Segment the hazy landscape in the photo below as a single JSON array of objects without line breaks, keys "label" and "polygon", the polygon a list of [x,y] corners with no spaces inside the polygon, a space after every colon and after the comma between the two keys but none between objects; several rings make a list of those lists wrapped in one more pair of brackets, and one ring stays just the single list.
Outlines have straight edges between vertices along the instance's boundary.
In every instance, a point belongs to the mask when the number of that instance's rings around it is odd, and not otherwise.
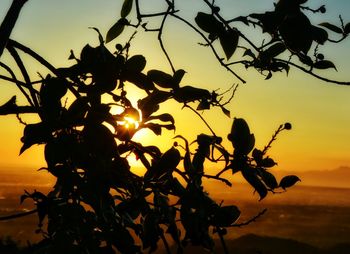
[{"label": "hazy landscape", "polygon": [[[350,171],[347,167],[331,171],[317,171],[313,176],[311,172],[297,174],[302,178],[302,183],[282,194],[272,195],[262,202],[258,202],[258,197],[248,185],[237,183],[231,188],[209,181],[205,185],[207,190],[219,201],[224,200],[224,204],[235,204],[239,206],[242,214],[239,222],[244,222],[266,208],[267,212],[255,222],[247,226],[231,229],[227,236],[229,248],[235,253],[254,253],[258,250],[263,250],[267,253],[341,253],[350,247],[350,188],[306,186],[317,184],[316,179],[324,179],[319,184],[344,179],[339,181],[341,186],[348,186]],[[47,192],[54,181],[46,172],[25,171],[21,173],[8,170],[3,170],[0,177],[0,215],[4,216],[34,208],[34,204],[27,202],[21,205],[19,199],[24,190],[33,191],[34,189]],[[10,236],[25,246],[28,241],[35,242],[41,237],[33,232],[37,229],[37,219],[35,214],[14,220],[0,222],[0,236]],[[221,248],[218,241],[217,246],[219,254]],[[192,247],[187,252],[194,251]]]}]

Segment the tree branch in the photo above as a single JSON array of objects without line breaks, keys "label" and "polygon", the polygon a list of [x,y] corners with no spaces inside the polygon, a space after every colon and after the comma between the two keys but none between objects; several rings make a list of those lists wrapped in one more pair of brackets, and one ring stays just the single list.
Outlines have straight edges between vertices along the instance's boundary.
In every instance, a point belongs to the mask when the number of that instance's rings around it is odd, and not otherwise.
[{"label": "tree branch", "polygon": [[34,106],[38,107],[39,105],[38,98],[36,97],[36,93],[32,90],[34,90],[32,86],[31,85],[31,81],[28,73],[18,53],[13,46],[9,44],[8,46],[7,44],[7,48],[14,59],[21,72],[26,84],[29,89],[30,94],[33,102]]},{"label": "tree branch", "polygon": [[243,79],[225,64],[218,54],[215,49],[211,43],[202,32],[197,29],[196,27],[186,20],[179,16],[175,14],[172,14],[170,15],[180,20],[186,24],[191,28],[197,32],[207,43],[208,45],[211,49],[218,61],[224,68],[232,74],[243,83],[245,83],[247,82]]},{"label": "tree branch", "polygon": [[12,219],[14,219],[26,216],[33,214],[37,212],[37,209],[35,209],[25,212],[11,215],[7,216],[0,217],[0,221],[4,221]]},{"label": "tree branch", "polygon": [[13,107],[0,107],[0,115],[19,114],[34,113],[38,113],[39,111],[38,109],[32,106],[15,106]]},{"label": "tree branch", "polygon": [[339,85],[344,85],[349,86],[350,84],[350,82],[343,81],[339,81],[333,80],[326,78],[314,73],[311,71],[307,69],[292,62],[285,60],[276,58],[276,60],[284,63],[287,64],[291,65],[299,69],[308,74],[326,82],[333,83]]},{"label": "tree branch", "polygon": [[158,38],[161,48],[167,59],[171,67],[173,74],[176,71],[172,62],[164,46],[162,38],[162,34],[165,22],[171,10],[171,7],[169,6],[166,13],[165,13],[158,33]]},{"label": "tree branch", "polygon": [[0,75],[0,79],[1,79],[15,83],[18,88],[23,95],[24,95],[31,106],[34,106],[34,104],[31,99],[29,95],[28,96],[27,92],[22,88],[25,87],[29,89],[31,89],[27,87],[27,84],[18,80],[17,79],[14,73],[11,69],[10,67],[5,64],[1,62],[0,61],[0,66],[6,70],[12,77],[12,78],[7,77],[2,75]]},{"label": "tree branch", "polygon": [[11,33],[13,29],[18,18],[20,12],[22,8],[27,1],[28,0],[13,0],[13,1],[0,27],[0,58],[8,42]]},{"label": "tree branch", "polygon": [[[8,46],[12,46],[15,48],[19,49],[32,57],[58,77],[62,76],[61,75],[61,73],[52,65],[42,57],[38,54],[29,48],[16,41],[9,39],[8,44]],[[79,92],[74,89],[72,84],[70,81],[70,86],[68,86],[68,89],[73,93],[76,98],[80,97],[80,96]]]},{"label": "tree branch", "polygon": [[229,227],[239,227],[246,226],[253,222],[254,222],[259,218],[266,213],[267,209],[266,208],[264,209],[255,216],[247,221],[242,223],[230,225]]}]

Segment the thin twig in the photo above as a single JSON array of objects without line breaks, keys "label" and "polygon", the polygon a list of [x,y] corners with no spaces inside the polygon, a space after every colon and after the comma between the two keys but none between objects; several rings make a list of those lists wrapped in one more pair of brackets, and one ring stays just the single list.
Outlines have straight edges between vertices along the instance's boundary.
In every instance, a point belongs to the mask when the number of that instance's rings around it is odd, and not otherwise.
[{"label": "thin twig", "polygon": [[208,128],[213,135],[213,136],[217,137],[216,133],[214,131],[203,117],[202,115],[190,106],[186,104],[185,103],[183,107],[188,108],[192,111],[199,117],[201,118],[201,119]]},{"label": "thin twig", "polygon": [[164,244],[166,251],[166,253],[171,254],[171,251],[168,243],[165,237],[163,231],[160,235],[161,238]]},{"label": "thin twig", "polygon": [[172,7],[168,7],[167,11],[164,16],[160,26],[158,34],[158,38],[161,48],[167,59],[169,63],[173,73],[176,71],[172,62],[164,46],[162,38],[162,35],[165,22],[170,12],[171,8]]},{"label": "thin twig", "polygon": [[228,180],[223,178],[221,178],[217,176],[203,174],[202,176],[209,179],[214,179],[220,181],[224,183],[230,187],[232,187],[232,183]]},{"label": "thin twig", "polygon": [[269,149],[270,149],[272,144],[276,139],[279,133],[283,130],[284,130],[284,125],[280,125],[279,127],[272,136],[271,140],[269,142],[264,148],[262,151],[262,155],[265,155],[268,150]]},{"label": "thin twig", "polygon": [[33,214],[37,212],[37,209],[35,209],[25,212],[11,215],[0,217],[0,221],[4,221],[18,218]]},{"label": "thin twig", "polygon": [[[0,61],[0,66],[4,68],[12,77],[12,78],[7,77],[2,75],[0,75],[0,79],[1,79],[15,83],[18,88],[20,91],[25,97],[31,106],[34,106],[34,104],[31,99],[29,95],[27,93],[23,88],[24,87],[28,88],[26,83],[22,82],[18,80],[17,79],[14,73],[11,69],[10,67],[5,64],[1,62]],[[28,89],[33,89],[32,87]]]},{"label": "thin twig", "polygon": [[[250,40],[242,33],[239,30],[231,28],[228,23],[218,12],[214,12],[214,14],[229,30],[233,30],[239,33],[240,36],[249,44],[257,51],[259,52],[259,48]],[[202,0],[213,10],[214,10],[215,6],[212,4],[207,0]]]},{"label": "thin twig", "polygon": [[224,237],[219,227],[216,227],[216,229],[218,233],[220,240],[221,243],[223,247],[224,251],[225,254],[229,254],[229,253]]},{"label": "thin twig", "polygon": [[[20,50],[34,58],[36,60],[57,76],[60,77],[61,75],[58,70],[41,56],[29,48],[16,41],[9,39],[8,44],[8,46],[12,46]],[[74,89],[72,84],[69,81],[70,85],[69,84],[68,89],[72,92],[74,96],[78,98],[80,96],[79,92]]]},{"label": "thin twig", "polygon": [[[8,44],[7,47],[8,50],[14,59],[21,72],[25,82],[27,85],[29,87],[27,88],[31,87],[31,81],[28,73],[23,62],[15,48],[10,44]],[[31,95],[34,106],[39,107],[39,104],[38,99],[35,92],[33,90],[35,89],[31,88],[29,90],[29,91]]]},{"label": "thin twig", "polygon": [[260,217],[266,213],[267,209],[266,208],[264,209],[255,216],[247,221],[245,222],[231,225],[228,227],[241,227],[246,226],[253,222],[254,222]]},{"label": "thin twig", "polygon": [[293,66],[299,69],[308,74],[326,82],[333,83],[339,85],[345,85],[349,86],[350,84],[350,82],[342,81],[338,81],[329,79],[316,74],[309,70],[292,62],[285,60],[276,58],[277,61],[292,65]]},{"label": "thin twig", "polygon": [[224,68],[232,74],[243,83],[245,83],[247,82],[243,79],[225,64],[222,59],[218,54],[215,49],[211,43],[204,34],[200,31],[193,25],[189,22],[181,17],[175,14],[172,14],[170,15],[180,20],[185,23],[191,28],[197,32],[208,44],[218,61]]}]

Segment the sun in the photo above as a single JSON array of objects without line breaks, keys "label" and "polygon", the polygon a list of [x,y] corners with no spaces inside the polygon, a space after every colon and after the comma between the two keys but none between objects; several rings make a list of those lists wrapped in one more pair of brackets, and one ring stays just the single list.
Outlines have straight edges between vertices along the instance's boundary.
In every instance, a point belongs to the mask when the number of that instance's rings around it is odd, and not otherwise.
[{"label": "sun", "polygon": [[124,121],[119,122],[120,124],[125,126],[125,128],[130,129],[138,129],[138,128],[140,124],[138,120],[134,119],[134,118],[129,116],[125,116],[124,119]]}]

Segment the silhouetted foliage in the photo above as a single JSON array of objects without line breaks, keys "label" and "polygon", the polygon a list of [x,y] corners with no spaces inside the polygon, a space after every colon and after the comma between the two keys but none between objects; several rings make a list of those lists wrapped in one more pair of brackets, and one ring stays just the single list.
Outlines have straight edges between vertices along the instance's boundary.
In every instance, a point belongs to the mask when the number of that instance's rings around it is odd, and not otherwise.
[{"label": "silhouetted foliage", "polygon": [[[304,12],[311,9],[300,5],[307,1],[279,0],[273,11],[225,20],[220,15],[220,8],[213,3],[203,0],[211,8],[209,13],[199,12],[194,20],[199,29],[193,24],[176,15],[175,1],[165,1],[169,8],[163,13],[142,15],[138,0],[125,0],[121,10],[121,18],[109,29],[105,41],[97,28],[100,44],[94,48],[87,43],[77,58],[72,51],[69,58],[77,63],[68,68],[55,68],[34,52],[16,41],[8,40],[7,47],[25,78],[25,82],[19,81],[7,65],[1,64],[9,73],[11,77],[0,76],[1,78],[15,83],[28,101],[29,106],[17,106],[15,96],[0,107],[0,114],[36,113],[40,118],[40,122],[25,124],[20,154],[36,144],[44,145],[47,166],[43,168],[58,179],[50,193],[26,192],[21,198],[22,202],[29,198],[35,202],[39,220],[37,233],[43,234],[43,240],[35,246],[34,253],[117,253],[139,253],[145,250],[152,252],[157,249],[159,241],[163,241],[166,249],[170,251],[165,235],[169,235],[177,246],[178,254],[189,243],[213,250],[214,244],[211,233],[219,235],[226,253],[224,238],[228,228],[243,225],[236,223],[241,213],[237,206],[217,204],[204,189],[202,184],[203,178],[211,178],[231,185],[227,179],[221,178],[223,172],[241,173],[258,194],[261,201],[270,193],[291,187],[300,179],[296,175],[286,176],[279,182],[269,170],[277,163],[267,155],[268,149],[281,131],[291,129],[291,123],[281,124],[267,146],[261,150],[255,146],[255,137],[244,118],[234,118],[231,129],[227,137],[233,147],[226,148],[222,144],[223,138],[217,136],[207,123],[189,103],[196,103],[198,110],[207,110],[219,106],[227,116],[231,113],[224,107],[232,99],[235,88],[222,95],[217,92],[191,86],[184,86],[181,81],[186,72],[181,69],[175,69],[163,45],[161,37],[164,23],[169,15],[185,22],[204,38],[222,65],[244,82],[230,67],[236,63],[224,63],[224,59],[218,56],[212,43],[218,39],[227,60],[233,57],[239,49],[244,49],[244,56],[237,63],[256,69],[268,78],[276,71],[289,71],[290,66],[295,66],[321,79],[326,80],[313,73],[313,69],[335,68],[334,64],[318,53],[318,45],[330,40],[325,29],[312,25]],[[190,142],[182,135],[176,135],[174,145],[164,152],[155,146],[147,146],[133,140],[134,134],[143,129],[149,129],[157,136],[168,130],[175,130],[175,118],[169,113],[158,113],[159,107],[169,100],[173,100],[193,110],[209,127],[211,134],[198,134],[195,149],[190,148]],[[157,32],[161,46],[173,70],[172,74],[157,70],[151,70],[145,73],[146,59],[141,55],[129,55],[130,40],[123,45],[118,43],[115,52],[111,52],[104,46],[122,33],[125,28],[142,26],[146,31],[150,30],[142,20],[162,15],[163,20]],[[40,90],[34,87],[18,54],[18,50],[24,51],[53,72],[40,80]],[[256,27],[271,35],[271,41],[257,47],[238,29],[230,25],[234,22],[239,22]],[[147,170],[143,176],[132,173],[127,157],[133,153]],[[138,100],[136,107],[132,103],[124,87],[134,85],[148,94]],[[349,32],[349,25],[339,27],[324,22],[323,27],[345,38]],[[207,175],[205,161],[214,163],[223,162],[224,166],[216,175]],[[276,58],[287,51],[292,59],[295,55],[304,67],[287,60]],[[135,26],[127,18],[134,4],[136,9],[138,22]],[[63,102],[68,93],[76,98],[69,106]],[[233,95],[224,103],[224,98],[229,92]],[[113,113],[112,108],[120,108],[120,114]],[[313,55],[308,55],[313,45],[315,46]],[[324,12],[325,8],[321,6],[316,12]],[[257,219],[264,211],[249,221]],[[335,83],[348,84],[343,82],[329,81]],[[239,43],[245,40],[244,47]]]}]

